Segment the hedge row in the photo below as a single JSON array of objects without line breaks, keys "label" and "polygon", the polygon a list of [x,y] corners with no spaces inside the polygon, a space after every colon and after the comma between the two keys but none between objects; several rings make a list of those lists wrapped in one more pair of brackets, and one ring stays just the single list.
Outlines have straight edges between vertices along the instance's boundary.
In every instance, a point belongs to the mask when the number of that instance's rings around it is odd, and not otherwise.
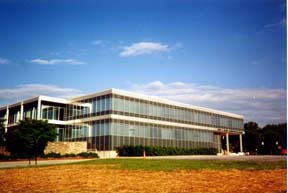
[{"label": "hedge row", "polygon": [[215,148],[201,148],[189,149],[185,148],[169,147],[149,146],[135,146],[123,145],[125,146],[117,147],[116,150],[119,156],[143,156],[144,150],[145,148],[145,152],[146,156],[157,156],[176,155],[216,155],[217,153],[217,149]]},{"label": "hedge row", "polygon": [[[76,157],[91,158],[99,158],[98,154],[97,153],[89,152],[84,152],[77,154],[69,154],[61,155],[58,153],[52,152],[50,153],[41,155],[40,157],[43,158],[70,158]],[[0,160],[11,160],[22,159],[26,159],[29,157],[25,154],[16,154],[9,156],[1,154],[0,155]]]},{"label": "hedge row", "polygon": [[52,153],[45,154],[40,156],[40,157],[45,158],[60,158],[75,157],[91,158],[99,158],[98,154],[97,153],[89,152],[84,152],[77,154],[72,154],[74,153],[61,155],[59,153],[51,152]]}]

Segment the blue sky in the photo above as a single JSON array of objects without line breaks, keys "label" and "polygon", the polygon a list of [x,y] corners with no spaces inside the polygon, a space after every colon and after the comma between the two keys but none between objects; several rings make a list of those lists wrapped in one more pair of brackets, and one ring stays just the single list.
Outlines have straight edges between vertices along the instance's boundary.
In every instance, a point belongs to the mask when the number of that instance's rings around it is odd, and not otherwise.
[{"label": "blue sky", "polygon": [[68,1],[1,0],[0,5],[0,66],[1,70],[0,83],[0,105],[35,95],[43,94],[61,97],[66,97],[93,92],[111,87],[139,92],[197,105],[220,109],[245,115],[247,121],[253,120],[262,124],[286,122],[286,1],[265,0],[200,1],[148,1]]}]

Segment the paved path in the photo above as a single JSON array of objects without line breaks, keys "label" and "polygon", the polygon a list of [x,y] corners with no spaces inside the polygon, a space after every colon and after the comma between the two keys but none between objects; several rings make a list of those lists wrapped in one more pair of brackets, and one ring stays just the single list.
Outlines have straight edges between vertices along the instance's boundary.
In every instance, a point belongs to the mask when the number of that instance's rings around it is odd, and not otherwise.
[{"label": "paved path", "polygon": [[[180,156],[146,156],[145,160],[146,159],[156,159],[161,160],[159,159],[172,160],[217,160],[244,161],[270,161],[268,162],[275,161],[285,161],[287,160],[287,156],[269,155],[258,155],[240,156],[234,155],[226,156],[206,155],[182,155],[184,156],[178,155]],[[119,157],[116,159],[143,159],[143,157]]]},{"label": "paved path", "polygon": [[[75,159],[73,160],[42,160],[38,161],[38,165],[53,165],[62,164],[78,162],[87,161],[92,159]],[[0,168],[5,168],[20,167],[29,166],[29,162],[27,161],[15,161],[11,162],[0,162]],[[34,166],[34,161],[31,161],[31,166]]]},{"label": "paved path", "polygon": [[184,160],[222,160],[241,161],[279,161],[283,160],[283,161],[287,160],[287,156],[283,156],[267,155],[258,155],[240,156],[233,155],[227,156],[223,156],[205,155],[193,155],[189,156],[189,155],[187,156],[155,156],[151,157],[149,156],[145,158],[148,159],[165,159]]}]

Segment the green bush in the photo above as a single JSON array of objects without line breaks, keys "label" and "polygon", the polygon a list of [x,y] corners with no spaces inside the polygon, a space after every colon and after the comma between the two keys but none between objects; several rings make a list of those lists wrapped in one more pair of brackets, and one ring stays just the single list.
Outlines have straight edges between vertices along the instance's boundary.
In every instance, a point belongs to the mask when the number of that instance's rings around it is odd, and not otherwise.
[{"label": "green bush", "polygon": [[[60,153],[50,152],[51,153],[41,155],[40,157],[43,158],[73,158],[79,156],[79,157],[88,158],[99,158],[98,154],[93,152],[84,152],[77,154],[73,154],[73,153],[61,155]],[[12,160],[23,159],[27,159],[28,157],[28,155],[26,154],[22,154],[19,153],[9,156],[3,154],[0,154],[0,160]]]},{"label": "green bush", "polygon": [[14,153],[10,155],[10,159],[12,160],[23,159],[28,159],[29,157],[30,156],[26,153]]},{"label": "green bush", "polygon": [[41,155],[42,158],[60,158],[61,157],[60,153],[50,152],[51,153]]},{"label": "green bush", "polygon": [[117,147],[116,150],[117,151],[119,156],[143,156],[144,150],[145,148],[145,152],[147,156],[157,156],[176,155],[216,155],[218,151],[214,148],[200,148],[190,149],[184,148],[170,147],[150,146],[135,146],[123,145],[125,146]]},{"label": "green bush", "polygon": [[81,152],[83,153],[79,153],[78,156],[86,158],[99,158],[98,154],[97,153],[89,152]]},{"label": "green bush", "polygon": [[45,154],[40,157],[45,158],[73,158],[79,156],[79,157],[88,158],[99,158],[98,154],[97,153],[89,152],[84,152],[77,154],[70,153],[68,154],[69,153],[62,155],[58,154],[60,153],[50,152],[52,153]]},{"label": "green bush", "polygon": [[11,157],[0,153],[0,160],[9,160],[10,158]]},{"label": "green bush", "polygon": [[72,158],[70,157],[76,157],[77,155],[73,153],[67,153],[63,155],[60,157],[70,158],[68,157]]}]

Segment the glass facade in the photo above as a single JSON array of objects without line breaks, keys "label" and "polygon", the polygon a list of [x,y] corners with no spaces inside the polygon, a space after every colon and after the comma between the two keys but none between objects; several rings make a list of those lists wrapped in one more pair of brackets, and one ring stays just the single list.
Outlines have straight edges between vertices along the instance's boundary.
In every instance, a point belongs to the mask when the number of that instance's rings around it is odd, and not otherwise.
[{"label": "glass facade", "polygon": [[[157,146],[170,147],[168,146],[187,148],[210,147],[216,147],[213,131],[188,128],[159,125],[147,123],[143,123],[111,119],[107,119],[105,120],[94,121],[88,123],[90,126],[69,126],[61,130],[60,138],[64,141],[79,141],[83,140],[92,141],[89,145],[91,149],[95,148],[99,150],[115,150],[115,148],[124,145],[138,145]],[[91,127],[91,134],[89,135],[89,129]]]},{"label": "glass facade", "polygon": [[[217,147],[219,139],[219,130],[231,131],[241,133],[243,130],[243,119],[233,115],[229,116],[219,113],[190,108],[172,103],[154,100],[111,92],[111,93],[94,96],[84,99],[71,101],[67,103],[56,102],[41,100],[40,107],[40,119],[47,119],[52,125],[57,123],[58,141],[87,141],[88,149],[107,150],[115,150],[115,148],[124,145],[139,145],[190,148],[209,147]],[[16,123],[20,120],[21,108],[23,109],[23,118],[37,119],[38,100],[24,104],[22,108],[20,105],[9,108],[8,125]],[[0,112],[0,117],[6,117],[6,109],[2,108]],[[104,115],[121,115],[122,118],[109,116],[101,116]],[[58,123],[54,120],[63,121]]]},{"label": "glass facade", "polygon": [[0,110],[0,117],[1,121],[3,119],[5,119],[6,115],[6,109],[4,110]]},{"label": "glass facade", "polygon": [[24,110],[24,116],[23,114],[25,120],[26,117],[27,118],[32,119],[36,119],[37,117],[37,108],[35,107],[31,107],[29,108]]},{"label": "glass facade", "polygon": [[59,136],[58,135],[59,141],[81,141],[86,140],[86,139],[88,136],[88,128],[90,127],[83,125],[70,125],[63,128],[58,128],[58,132]]},{"label": "glass facade", "polygon": [[112,109],[116,111],[129,113],[129,115],[136,116],[147,118],[170,121],[172,122],[189,123],[197,125],[210,126],[220,128],[242,129],[243,125],[243,121],[234,118],[230,118],[222,115],[214,114],[202,111],[193,110],[191,109],[164,104],[152,102],[126,97],[118,96],[116,95],[113,99],[113,104]]},{"label": "glass facade", "polygon": [[55,120],[64,120],[64,107],[56,106],[54,106],[42,105],[42,119]]},{"label": "glass facade", "polygon": [[37,102],[31,102],[33,103],[24,104],[23,107],[23,119],[27,118],[32,119],[37,119],[37,104],[38,106]]},{"label": "glass facade", "polygon": [[[73,116],[70,116],[70,119],[76,116],[79,118],[85,118],[98,115],[105,114],[117,114],[136,117],[166,121],[205,126],[216,128],[225,128],[239,130],[243,130],[243,120],[230,117],[213,113],[185,108],[166,104],[162,103],[158,103],[124,96],[115,95],[110,94],[81,101],[82,102],[91,104],[92,111],[87,107],[86,111],[82,110],[78,110]],[[76,108],[80,108],[77,105]]]},{"label": "glass facade", "polygon": [[8,123],[9,124],[13,124],[17,123],[20,119],[20,108],[12,108],[9,110]]}]

